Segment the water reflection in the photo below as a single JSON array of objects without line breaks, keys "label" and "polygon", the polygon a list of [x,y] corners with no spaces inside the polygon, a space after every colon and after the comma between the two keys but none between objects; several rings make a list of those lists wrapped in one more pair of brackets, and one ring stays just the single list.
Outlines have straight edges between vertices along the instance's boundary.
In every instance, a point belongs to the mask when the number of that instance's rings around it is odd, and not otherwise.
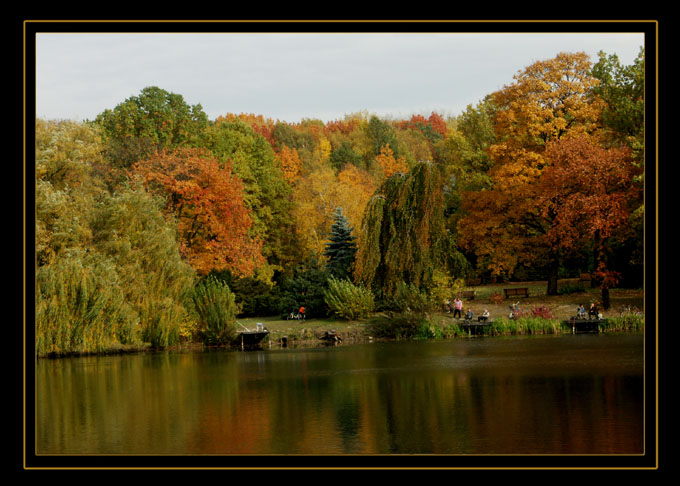
[{"label": "water reflection", "polygon": [[622,454],[642,454],[643,424],[642,336],[636,335],[599,335],[390,343],[311,349],[282,349],[252,352],[223,351],[149,354],[39,361],[37,371],[37,452],[52,454],[375,454],[396,453],[441,454]]}]

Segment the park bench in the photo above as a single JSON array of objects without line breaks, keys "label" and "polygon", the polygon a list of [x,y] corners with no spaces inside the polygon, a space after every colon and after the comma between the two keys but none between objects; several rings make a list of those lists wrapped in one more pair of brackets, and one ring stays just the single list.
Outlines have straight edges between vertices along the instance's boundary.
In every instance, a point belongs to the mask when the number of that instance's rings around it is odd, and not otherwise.
[{"label": "park bench", "polygon": [[474,279],[470,279],[466,281],[466,285],[468,286],[472,286],[481,285],[482,281],[482,279],[481,278],[478,278]]},{"label": "park bench", "polygon": [[507,289],[503,289],[506,298],[513,297],[528,297],[528,288],[511,288]]},{"label": "park bench", "polygon": [[475,291],[473,290],[465,290],[467,291],[462,291],[462,297],[466,299],[474,299],[475,297]]}]

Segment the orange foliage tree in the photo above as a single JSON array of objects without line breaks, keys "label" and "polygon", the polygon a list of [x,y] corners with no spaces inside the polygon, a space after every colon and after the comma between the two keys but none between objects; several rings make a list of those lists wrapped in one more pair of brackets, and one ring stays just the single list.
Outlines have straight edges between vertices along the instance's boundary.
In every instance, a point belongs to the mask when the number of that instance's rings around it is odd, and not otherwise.
[{"label": "orange foliage tree", "polygon": [[446,137],[447,129],[446,121],[444,120],[442,116],[434,112],[426,119],[423,115],[415,114],[417,115],[412,115],[410,119],[406,121],[397,122],[396,124],[399,128],[406,129],[416,129],[418,130],[429,129],[438,134],[443,138]]},{"label": "orange foliage tree", "polygon": [[148,190],[166,197],[166,212],[177,221],[179,230],[180,252],[198,273],[206,274],[213,270],[229,269],[237,275],[250,276],[258,266],[264,262],[261,252],[261,242],[253,240],[249,235],[252,220],[243,200],[243,183],[233,172],[229,163],[221,165],[208,151],[184,148],[169,152],[160,152],[133,165],[132,173],[141,176]]},{"label": "orange foliage tree", "polygon": [[553,225],[552,215],[543,212],[540,182],[544,170],[551,163],[544,157],[547,144],[567,136],[596,133],[600,126],[602,102],[591,94],[598,81],[591,76],[589,58],[585,53],[567,54],[562,53],[550,60],[537,62],[515,76],[515,82],[492,96],[496,108],[495,129],[498,142],[488,148],[493,165],[489,171],[492,189],[463,193],[463,209],[466,214],[460,221],[461,245],[476,254],[482,265],[490,270],[492,275],[511,275],[518,263],[532,264],[539,259],[547,262],[548,280],[548,294],[556,294],[560,254],[546,242],[546,234]]},{"label": "orange foliage tree", "polygon": [[385,178],[388,178],[395,173],[400,172],[404,174],[408,172],[408,166],[404,157],[395,158],[392,150],[389,145],[384,145],[381,149],[379,154],[374,158],[378,165],[382,168]]},{"label": "orange foliage tree", "polygon": [[292,184],[299,175],[302,167],[302,163],[296,149],[284,145],[279,152],[275,154],[275,158],[279,161],[284,177],[288,183]]},{"label": "orange foliage tree", "polygon": [[637,170],[634,166],[629,148],[604,148],[598,145],[589,137],[581,136],[552,142],[544,154],[551,164],[544,172],[540,184],[539,204],[542,208],[542,216],[553,221],[546,233],[547,244],[565,253],[584,244],[592,244],[595,257],[596,277],[602,289],[602,301],[605,309],[609,307],[609,288],[618,282],[618,274],[607,267],[607,255],[616,236],[623,236],[630,228],[629,220],[633,203],[637,200],[639,188],[633,183]]}]

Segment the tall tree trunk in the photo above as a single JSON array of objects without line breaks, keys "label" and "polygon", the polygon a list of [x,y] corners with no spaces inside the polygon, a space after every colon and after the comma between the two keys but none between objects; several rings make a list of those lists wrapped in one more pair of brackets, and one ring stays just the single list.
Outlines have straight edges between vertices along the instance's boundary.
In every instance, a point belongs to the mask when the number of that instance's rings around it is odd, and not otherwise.
[{"label": "tall tree trunk", "polygon": [[547,295],[558,295],[558,284],[559,262],[559,254],[555,251],[551,251],[549,255],[548,279],[547,290]]},{"label": "tall tree trunk", "polygon": [[[606,270],[607,266],[607,255],[599,230],[595,234],[595,268]],[[597,282],[601,289],[601,303],[604,310],[608,310],[610,307],[610,301],[609,284],[608,279],[605,278],[606,274],[598,277]]]},{"label": "tall tree trunk", "polygon": [[610,307],[610,299],[609,288],[605,286],[602,286],[601,293],[602,291],[602,305],[604,310],[608,310]]}]

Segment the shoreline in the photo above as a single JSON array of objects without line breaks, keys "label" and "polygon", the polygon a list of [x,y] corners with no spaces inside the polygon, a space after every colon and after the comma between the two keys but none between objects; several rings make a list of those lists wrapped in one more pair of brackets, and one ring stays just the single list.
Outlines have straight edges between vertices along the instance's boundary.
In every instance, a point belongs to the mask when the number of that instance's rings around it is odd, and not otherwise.
[{"label": "shoreline", "polygon": [[[427,320],[418,324],[431,329],[416,336],[403,337],[396,336],[384,337],[376,333],[377,323],[382,320],[384,325],[386,318],[380,313],[375,313],[372,318],[355,321],[347,321],[332,317],[291,320],[282,319],[278,316],[246,317],[238,318],[236,322],[249,329],[255,329],[260,322],[270,331],[268,339],[259,348],[285,347],[280,341],[285,337],[286,347],[346,345],[409,339],[459,339],[467,336],[456,330],[452,314],[441,311],[429,314]],[[509,306],[517,301],[525,313],[533,308],[544,307],[550,309],[551,317],[545,323],[551,333],[556,333],[562,322],[576,315],[576,307],[580,304],[586,305],[599,299],[599,289],[589,289],[564,295],[546,296],[542,282],[491,284],[466,287],[466,290],[475,290],[476,298],[464,300],[464,310],[471,308],[477,317],[485,309],[489,310],[492,322],[505,324],[504,331],[481,335],[489,337],[501,335],[526,334],[544,332],[539,321],[533,324],[534,329],[510,329],[508,322]],[[149,344],[131,345],[115,345],[108,349],[96,352],[51,353],[34,357],[38,359],[55,359],[68,357],[107,356],[150,352],[208,350],[213,348],[202,343],[189,341],[161,348],[153,348]],[[644,289],[611,289],[612,304],[609,310],[601,312],[605,319],[619,318],[623,305],[644,308]],[[491,297],[501,289],[510,286],[530,286],[530,296],[493,302]],[[342,342],[326,341],[320,338],[330,331],[335,331]],[[239,346],[225,345],[218,348],[239,350]],[[603,332],[626,332],[606,330]],[[559,333],[567,333],[566,328]]]},{"label": "shoreline", "polygon": [[[464,323],[465,319],[455,320],[448,316],[450,329],[458,331],[447,335],[415,335],[406,337],[378,336],[366,332],[371,323],[354,324],[354,332],[346,333],[337,332],[335,328],[323,327],[332,331],[340,338],[336,340],[324,339],[329,331],[317,332],[323,326],[318,326],[316,333],[307,327],[302,330],[308,332],[300,337],[281,339],[271,339],[258,345],[247,347],[245,351],[252,351],[272,349],[322,348],[332,346],[346,346],[376,343],[413,341],[442,341],[464,339],[542,335],[598,334],[607,333],[644,333],[644,325],[639,329],[604,328],[596,331],[575,332],[566,324],[566,320],[533,318],[544,321],[545,326],[538,328],[523,325],[523,318],[515,321],[505,320],[504,321],[518,324],[518,327],[507,327],[499,333],[494,327],[496,322],[492,321],[485,326],[493,331],[489,333],[479,333],[461,332],[458,324]],[[89,352],[53,353],[36,357],[36,359],[56,359],[80,357],[97,357],[160,352],[223,351],[244,351],[239,345],[230,344],[209,346],[202,343],[189,342],[165,347],[155,347],[144,345],[118,347],[98,352]],[[430,329],[443,324],[422,323],[421,327]],[[605,323],[607,318],[592,322]]]}]

